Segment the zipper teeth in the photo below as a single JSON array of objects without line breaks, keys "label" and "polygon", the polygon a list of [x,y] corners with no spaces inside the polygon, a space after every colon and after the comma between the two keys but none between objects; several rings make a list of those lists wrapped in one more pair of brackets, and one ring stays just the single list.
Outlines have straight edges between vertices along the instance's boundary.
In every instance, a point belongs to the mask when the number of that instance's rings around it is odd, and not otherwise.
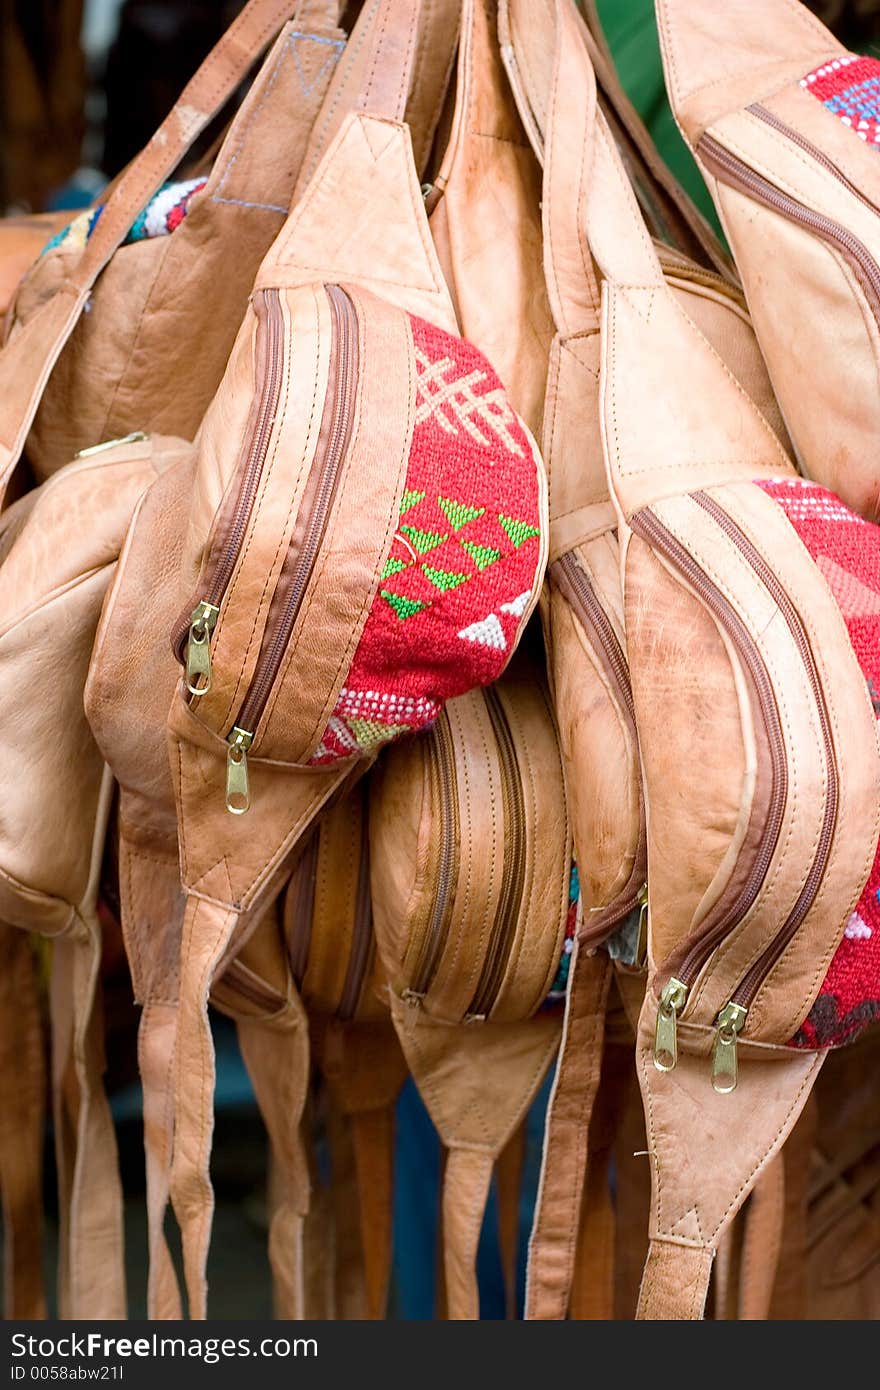
[{"label": "zipper teeth", "polygon": [[774,113],[759,103],[755,103],[747,107],[748,111],[770,126],[808,154],[848,190],[862,205],[875,214],[880,210],[853,184],[824,152],[795,129],[791,127]]},{"label": "zipper teeth", "polygon": [[372,953],[371,949],[373,940],[370,886],[369,833],[367,806],[362,793],[363,807],[358,875],[351,946],[344,984],[341,993],[337,1016],[344,1021],[352,1019],[357,1009]]},{"label": "zipper teeth", "polygon": [[231,990],[259,1007],[276,1012],[285,1004],[284,997],[265,983],[241,961],[235,959],[226,969],[221,982]]},{"label": "zipper teeth", "polygon": [[438,773],[441,804],[440,827],[440,855],[432,913],[413,975],[411,990],[414,995],[423,995],[427,992],[437,968],[448,931],[449,905],[456,848],[458,841],[458,821],[456,795],[455,751],[447,714],[443,711],[434,725],[431,740],[434,764]]},{"label": "zipper teeth", "polygon": [[339,354],[336,379],[338,387],[333,404],[333,418],[327,446],[323,458],[315,462],[320,471],[318,488],[306,524],[306,535],[298,557],[289,592],[272,632],[266,636],[250,686],[233,725],[253,733],[263,712],[286,650],[314,565],[326,527],[339,476],[340,467],[347,451],[351,430],[357,371],[357,342],[356,311],[348,294],[340,286],[328,285],[326,290],[331,306],[335,339]]},{"label": "zipper teeth", "polygon": [[496,1003],[512,947],[522,902],[525,873],[525,807],[518,761],[512,733],[501,700],[494,688],[488,687],[484,692],[486,706],[496,739],[501,773],[505,832],[501,890],[488,951],[477,988],[468,1011],[471,1016],[488,1017]]},{"label": "zipper teeth", "polygon": [[788,773],[783,734],[770,677],[756,644],[738,614],[679,542],[651,512],[644,510],[631,517],[630,527],[670,560],[683,575],[731,635],[751,675],[769,740],[771,752],[771,791],[769,811],[748,879],[734,901],[708,929],[703,924],[680,963],[658,973],[656,985],[658,996],[664,982],[673,975],[690,989],[705,963],[752,905],[766,876],[780,833],[788,791]]},{"label": "zipper teeth", "polygon": [[[219,608],[235,567],[261,477],[272,429],[277,411],[282,381],[282,353],[283,325],[279,290],[270,288],[261,292],[266,311],[265,317],[258,318],[258,333],[265,332],[267,371],[262,387],[257,423],[248,451],[238,490],[230,529],[207,588],[199,597]],[[183,661],[183,651],[191,624],[191,614],[189,610],[180,616],[172,641],[179,660]]]},{"label": "zipper teeth", "polygon": [[634,725],[636,717],[631,682],[627,660],[613,627],[588,578],[573,552],[569,552],[551,565],[551,574],[555,571],[564,575],[576,597],[580,616],[593,632],[607,658],[630,718]]},{"label": "zipper teeth", "polygon": [[311,942],[314,910],[315,888],[320,832],[316,830],[309,838],[298,859],[293,872],[295,882],[293,920],[287,935],[288,957],[292,973],[298,987],[302,987],[308,964]]},{"label": "zipper teeth", "polygon": [[867,299],[874,317],[880,325],[880,267],[862,242],[844,226],[823,214],[817,212],[775,187],[712,137],[703,136],[697,146],[699,156],[709,169],[720,179],[797,224],[807,227],[822,239],[836,246],[848,261]]},{"label": "zipper teeth", "polygon": [[[551,565],[550,574],[575,610],[582,625],[592,636],[599,650],[605,657],[630,721],[634,740],[637,744],[636,717],[628,662],[612,625],[588,577],[574,552],[568,552]],[[630,878],[617,899],[593,915],[591,925],[583,927],[580,936],[582,941],[595,945],[606,938],[635,907],[646,876],[647,844],[641,781],[639,777],[640,821],[639,841]]]},{"label": "zipper teeth", "polygon": [[748,1009],[766,976],[780,957],[800,926],[817,895],[828,861],[836,823],[839,800],[839,778],[827,704],[810,642],[799,615],[782,585],[750,540],[713,499],[703,492],[696,492],[693,497],[744,555],[779,608],[792,635],[807,673],[819,718],[828,782],[824,814],[815,856],[795,905],[786,921],[734,991],[730,1000]]}]

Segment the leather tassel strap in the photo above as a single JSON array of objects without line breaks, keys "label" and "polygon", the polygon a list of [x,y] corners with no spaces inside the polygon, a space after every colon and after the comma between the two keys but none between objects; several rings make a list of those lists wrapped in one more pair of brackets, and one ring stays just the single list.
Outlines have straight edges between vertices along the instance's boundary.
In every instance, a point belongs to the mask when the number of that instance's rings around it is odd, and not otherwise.
[{"label": "leather tassel strap", "polygon": [[444,1260],[447,1317],[451,1320],[478,1320],[480,1313],[476,1261],[480,1236],[493,1170],[492,1154],[473,1148],[452,1148],[447,1155],[444,1178],[442,1208]]},{"label": "leather tassel strap", "polygon": [[42,1319],[46,1314],[42,1269],[42,1169],[46,1081],[36,957],[31,938],[24,932],[0,922],[0,944],[3,966],[0,976],[0,1197],[2,1201],[3,1233],[4,1315],[7,1319]]},{"label": "leather tassel strap", "polygon": [[649,1320],[699,1320],[703,1317],[715,1250],[704,1246],[694,1246],[653,1237],[650,1243],[640,1293],[637,1318]]},{"label": "leather tassel strap", "polygon": [[394,1144],[394,1110],[393,1105],[352,1113],[351,1121],[360,1215],[360,1228],[367,1298],[367,1316],[374,1320],[383,1319],[386,1312],[392,1256]]},{"label": "leather tassel strap", "polygon": [[520,1198],[525,1159],[527,1122],[524,1120],[518,1125],[497,1159],[495,1169],[498,1216],[498,1237],[505,1296],[506,1317],[511,1320],[517,1317],[517,1276],[520,1222]]},{"label": "leather tassel strap", "polygon": [[[54,943],[51,998],[53,1035],[55,1105],[59,1144],[59,1194],[63,1209],[60,1296],[62,1317],[120,1319],[127,1316],[123,1248],[123,1202],[114,1126],[103,1085],[104,1057],[103,1014],[100,990],[101,938],[97,917],[76,921],[70,935]],[[71,1070],[76,1096],[73,1116],[69,1116],[67,1091]]]},{"label": "leather tassel strap", "polygon": [[164,1220],[169,1197],[173,1128],[173,1089],[174,1043],[177,1019],[176,1005],[151,1003],[144,1006],[138,1036],[138,1056],[142,1087],[149,1259],[147,1295],[147,1315],[152,1320],[179,1320],[182,1316],[182,1304],[178,1282],[164,1230]]},{"label": "leather tassel strap", "polygon": [[190,1318],[203,1319],[207,1316],[207,1260],[213,1216],[214,1201],[209,1169],[214,1117],[215,1056],[208,1014],[208,999],[212,980],[240,917],[237,911],[229,906],[190,894],[187,899],[182,932],[180,994],[174,1066],[174,1146],[170,1186],[173,1207],[182,1237],[185,1279]]},{"label": "leather tassel strap", "polygon": [[604,951],[590,955],[576,942],[571,961],[563,1039],[546,1123],[543,1163],[529,1254],[525,1316],[529,1319],[564,1319],[567,1314],[574,1273],[581,1201],[587,1168],[589,1122],[600,1079],[606,1005],[611,978],[611,963]]},{"label": "leather tassel strap", "polygon": [[301,1320],[305,1315],[304,1232],[309,1203],[310,1179],[303,1137],[303,1118],[309,1086],[310,1052],[307,1020],[299,999],[291,1001],[280,1014],[265,1018],[240,1018],[236,1023],[242,1053],[271,1142],[274,1185],[274,1199],[269,1230],[269,1253],[274,1283],[275,1317]]}]

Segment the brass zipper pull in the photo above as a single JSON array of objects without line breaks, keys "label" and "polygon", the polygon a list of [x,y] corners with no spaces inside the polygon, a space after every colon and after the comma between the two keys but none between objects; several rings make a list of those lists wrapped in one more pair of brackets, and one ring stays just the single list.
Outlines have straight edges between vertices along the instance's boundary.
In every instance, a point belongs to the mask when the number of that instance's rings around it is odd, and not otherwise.
[{"label": "brass zipper pull", "polygon": [[731,1093],[737,1086],[737,1040],[746,1022],[747,1010],[734,1002],[728,1002],[717,1016],[712,1071],[712,1082],[714,1090],[720,1094]]},{"label": "brass zipper pull", "polygon": [[637,896],[637,901],[639,908],[637,940],[634,964],[639,968],[643,968],[647,959],[648,911],[648,886],[646,882],[640,889]]},{"label": "brass zipper pull", "polygon": [[655,1030],[654,1065],[660,1071],[671,1071],[677,1065],[677,1015],[683,1008],[687,1000],[688,988],[683,982],[675,977],[671,977],[664,986],[659,1003]]},{"label": "brass zipper pull", "polygon": [[247,757],[247,751],[253,742],[253,734],[236,726],[228,737],[227,769],[226,780],[226,808],[231,814],[242,815],[250,808],[250,794]]},{"label": "brass zipper pull", "polygon": [[187,691],[194,697],[202,696],[211,688],[212,676],[210,642],[219,614],[219,608],[203,599],[197,605],[192,614],[186,653],[185,682]]}]

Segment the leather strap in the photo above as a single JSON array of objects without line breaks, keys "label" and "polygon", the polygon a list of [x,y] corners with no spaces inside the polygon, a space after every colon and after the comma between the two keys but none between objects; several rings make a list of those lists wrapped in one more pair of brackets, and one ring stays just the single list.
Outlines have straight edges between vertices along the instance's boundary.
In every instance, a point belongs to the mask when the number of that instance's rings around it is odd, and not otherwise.
[{"label": "leather strap", "polygon": [[612,972],[610,959],[603,951],[591,955],[576,941],[571,960],[562,1042],[545,1128],[543,1162],[529,1253],[526,1301],[527,1319],[565,1319],[573,1280],[581,1201],[587,1169],[589,1125],[600,1078],[606,1007]]},{"label": "leather strap", "polygon": [[133,221],[159,187],[171,175],[191,144],[232,94],[264,48],[296,8],[295,0],[249,0],[182,92],[176,104],[140,155],[131,163],[114,188],[76,266],[55,293],[9,341],[0,356],[0,503],[19,457],[51,371],[87,303],[92,285],[131,227]]},{"label": "leather strap", "polygon": [[782,1151],[784,1167],[784,1209],[782,1238],[768,1317],[778,1320],[805,1320],[808,1316],[808,1282],[809,1242],[808,1211],[814,1149],[818,1127],[818,1102],[814,1091]]},{"label": "leather strap", "polygon": [[640,1291],[637,1318],[641,1320],[699,1320],[703,1317],[715,1250],[659,1238],[651,1238]]},{"label": "leather strap", "polygon": [[473,1148],[451,1148],[447,1154],[443,1185],[442,1210],[445,1283],[447,1317],[451,1320],[478,1320],[480,1313],[476,1261],[480,1236],[493,1170],[492,1154]]},{"label": "leather strap", "polygon": [[505,1294],[506,1317],[510,1320],[517,1318],[517,1281],[520,1225],[520,1201],[526,1150],[527,1122],[523,1121],[516,1128],[496,1160],[495,1169],[499,1249]]},{"label": "leather strap", "polygon": [[410,92],[405,115],[412,139],[414,163],[421,176],[424,171],[440,118],[455,58],[461,18],[461,0],[421,0],[419,25]]},{"label": "leather strap", "polygon": [[666,225],[664,229],[678,248],[698,261],[706,261],[727,278],[736,277],[733,264],[710,225],[696,207],[658,152],[654,142],[621,84],[603,32],[594,0],[582,2],[581,34],[607,106],[606,117],[618,136],[618,144],[636,165],[641,165],[650,187],[650,196],[646,201],[660,203],[660,216]]},{"label": "leather strap", "polygon": [[[568,1317],[574,1320],[613,1320],[615,1313],[615,1292],[619,1282],[615,1248],[619,1229],[622,1185],[620,1167],[616,1165],[613,1198],[610,1177],[612,1154],[621,1134],[630,1079],[634,1078],[631,1048],[614,1042],[608,1020],[609,1005],[606,1001],[606,1023],[600,1081],[589,1128],[587,1173],[582,1198]],[[647,1209],[643,1229],[647,1228]],[[638,1263],[640,1274],[643,1256]]]},{"label": "leather strap", "polygon": [[275,1190],[269,1230],[269,1253],[274,1282],[276,1318],[301,1319],[305,1316],[304,1225],[309,1205],[310,1180],[302,1130],[303,1115],[308,1093],[310,1061],[308,1025],[301,1003],[296,998],[278,1015],[265,1018],[238,1018],[237,1028],[242,1054],[270,1138]]},{"label": "leather strap", "polygon": [[182,1237],[185,1278],[190,1318],[203,1319],[207,1316],[207,1287],[206,1270],[214,1203],[209,1167],[213,1125],[215,1057],[208,1015],[208,1000],[211,982],[241,916],[234,908],[189,893],[182,928],[180,994],[174,1066],[174,1143],[170,1187],[172,1203]]},{"label": "leather strap", "polygon": [[394,1108],[387,1106],[355,1112],[351,1115],[351,1128],[358,1187],[361,1242],[363,1254],[367,1301],[367,1316],[374,1320],[385,1318],[392,1261],[394,1142]]},{"label": "leather strap", "polygon": [[42,1180],[46,1080],[36,955],[31,937],[20,930],[0,922],[0,950],[4,967],[0,973],[0,1197],[2,1201],[3,1241],[4,1318],[9,1319],[42,1319],[46,1314],[42,1269],[41,1239],[43,1207]]},{"label": "leather strap", "polygon": [[781,1248],[785,1205],[785,1172],[783,1155],[779,1154],[768,1166],[757,1182],[744,1214],[744,1226],[741,1256],[738,1313],[739,1320],[764,1320],[768,1318]]},{"label": "leather strap", "polygon": [[53,1082],[59,1145],[59,1194],[63,1209],[59,1306],[64,1317],[118,1319],[127,1316],[123,1251],[123,1203],[113,1122],[102,1081],[104,1067],[103,1018],[100,995],[101,934],[96,917],[77,920],[69,936],[54,943],[51,994],[53,1037]]},{"label": "leather strap", "polygon": [[366,0],[330,83],[322,108],[313,127],[290,206],[295,204],[346,118],[355,110],[401,121],[406,111],[416,49],[420,0]]},{"label": "leather strap", "polygon": [[182,1316],[182,1304],[178,1282],[164,1230],[169,1193],[173,1132],[173,1079],[174,1045],[177,1017],[177,1006],[151,1002],[144,1006],[138,1034],[138,1058],[142,1089],[149,1261],[147,1292],[147,1317],[158,1320],[179,1320]]}]

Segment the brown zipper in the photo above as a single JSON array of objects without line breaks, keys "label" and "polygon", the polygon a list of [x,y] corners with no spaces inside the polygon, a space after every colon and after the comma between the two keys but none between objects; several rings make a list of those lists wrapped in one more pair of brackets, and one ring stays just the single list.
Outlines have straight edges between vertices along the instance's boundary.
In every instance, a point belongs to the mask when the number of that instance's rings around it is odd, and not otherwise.
[{"label": "brown zipper", "polygon": [[290,547],[293,562],[281,603],[273,600],[251,684],[233,726],[253,734],[263,712],[286,651],[325,532],[351,434],[357,382],[358,348],[356,311],[348,294],[340,286],[328,285],[326,289],[332,310],[336,359],[330,427],[324,449],[318,452],[312,465],[309,481],[315,483],[304,520],[300,544],[295,534]]},{"label": "brown zipper", "polygon": [[525,807],[520,770],[514,741],[502,702],[494,687],[487,687],[483,692],[499,755],[504,821],[504,846],[501,889],[489,944],[478,984],[466,1015],[471,1020],[488,1018],[496,1003],[510,956],[521,911],[526,864]]},{"label": "brown zipper", "polygon": [[369,827],[367,799],[362,790],[363,814],[362,812],[360,851],[352,937],[347,968],[337,1013],[339,1019],[345,1021],[352,1019],[357,1009],[372,956],[373,936],[372,909],[370,890]]},{"label": "brown zipper", "polygon": [[[804,227],[837,249],[850,266],[867,300],[873,316],[880,327],[880,266],[863,243],[846,227],[823,214],[817,212],[777,188],[711,136],[704,135],[697,144],[697,152],[701,160],[712,173],[727,185],[741,192],[796,224]],[[841,174],[841,181],[850,186]],[[804,145],[800,137],[797,143]]]},{"label": "brown zipper", "polygon": [[798,131],[791,127],[774,113],[759,103],[755,103],[746,108],[749,112],[783,135],[807,154],[838,181],[845,186],[849,193],[871,212],[877,214],[880,209],[858,189],[826,154]]},{"label": "brown zipper", "polygon": [[732,1002],[745,1009],[749,1008],[763,982],[786,949],[816,898],[828,863],[835,830],[839,800],[839,776],[827,704],[810,642],[800,617],[785,589],[751,541],[712,498],[702,491],[694,493],[694,499],[714,520],[745,557],[777,605],[792,635],[807,673],[819,719],[828,780],[828,785],[822,824],[813,861],[796,902],[786,921],[731,995]]},{"label": "brown zipper", "polygon": [[210,637],[219,608],[235,567],[261,478],[280,395],[283,358],[283,320],[278,289],[267,289],[254,295],[253,303],[257,319],[257,360],[265,364],[255,422],[240,471],[240,479],[229,520],[224,524],[222,541],[216,559],[210,557],[207,581],[202,583],[198,603],[180,615],[172,636],[172,642],[178,661],[184,663],[187,640],[199,609],[213,610],[213,620],[205,636]]},{"label": "brown zipper", "polygon": [[284,996],[267,984],[245,964],[239,960],[233,960],[223,974],[220,984],[258,1007],[264,1012],[276,1013],[285,1003]]},{"label": "brown zipper", "polygon": [[417,1001],[426,994],[436,972],[448,934],[451,903],[460,831],[457,803],[455,753],[448,715],[444,710],[437,719],[427,746],[431,751],[431,763],[436,772],[440,801],[439,829],[440,853],[432,911],[406,997]]},{"label": "brown zipper", "polygon": [[679,980],[686,990],[691,987],[708,959],[752,906],[765,879],[780,833],[788,791],[788,773],[783,732],[770,677],[758,647],[736,610],[674,536],[649,510],[642,510],[631,518],[630,527],[668,560],[684,577],[730,635],[751,677],[771,751],[771,789],[768,812],[748,878],[735,898],[708,927],[705,921],[672,955],[655,977],[655,992],[660,994],[665,983],[672,979]]},{"label": "brown zipper", "polygon": [[294,867],[288,892],[292,899],[292,918],[287,933],[287,950],[291,971],[298,988],[302,988],[307,968],[310,950],[314,911],[316,875],[320,838],[317,828],[308,839]]},{"label": "brown zipper", "polygon": [[[689,554],[653,514],[646,510],[631,519],[631,528],[668,557],[724,625],[751,674],[771,749],[772,787],[767,816],[745,886],[708,930],[705,923],[668,961],[654,983],[658,997],[654,1064],[664,1071],[673,1068],[677,1058],[676,1021],[687,1002],[689,991],[708,959],[752,906],[763,882],[778,839],[787,793],[788,774],[779,716],[766,667],[742,620]],[[827,794],[815,854],[797,899],[788,917],[733,991],[717,1018],[712,1072],[714,1089],[725,1094],[737,1085],[737,1042],[757,993],[789,945],[818,895],[831,852],[839,799],[839,777],[827,705],[807,633],[789,595],[752,542],[712,497],[700,490],[692,496],[742,554],[776,604],[795,641],[809,681],[820,724],[827,775]]]},{"label": "brown zipper", "polygon": [[[636,716],[628,663],[613,626],[593,587],[589,577],[574,552],[570,550],[550,565],[550,577],[578,617],[618,694],[630,727],[635,746],[637,742]],[[625,886],[612,902],[590,914],[590,921],[581,930],[580,939],[591,946],[602,943],[642,900],[647,872],[647,838],[643,794],[639,777],[640,828],[638,845],[631,873]]]}]

